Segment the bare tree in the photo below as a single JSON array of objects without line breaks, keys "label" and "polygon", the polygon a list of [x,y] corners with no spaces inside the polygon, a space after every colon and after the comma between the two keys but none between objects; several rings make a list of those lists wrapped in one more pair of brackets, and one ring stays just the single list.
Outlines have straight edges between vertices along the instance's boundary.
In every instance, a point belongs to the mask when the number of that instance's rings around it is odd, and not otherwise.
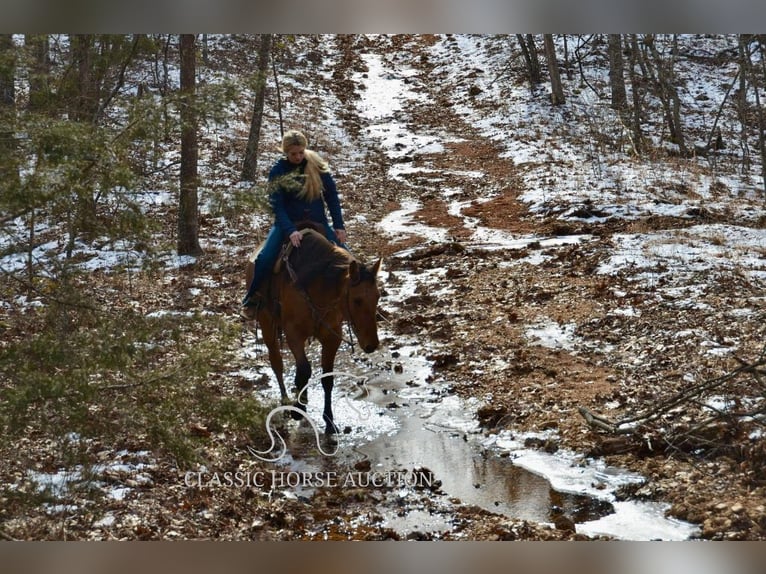
[{"label": "bare tree", "polygon": [[[758,88],[756,85],[756,91],[758,115],[759,122],[758,137],[761,158],[762,180],[764,188],[764,192],[766,192],[766,139],[764,136],[764,130],[766,130],[766,120],[758,92]],[[761,83],[766,79],[766,36],[762,35],[757,35],[758,46],[760,51],[761,77]]]},{"label": "bare tree", "polygon": [[624,110],[627,106],[627,100],[624,76],[624,70],[622,48],[622,36],[619,34],[609,34],[608,39],[609,71],[611,94],[611,106],[616,110]]},{"label": "bare tree", "polygon": [[256,93],[247,146],[242,171],[242,179],[246,181],[255,181],[257,168],[257,157],[259,149],[260,134],[265,98],[269,60],[273,34],[262,34],[259,53]]},{"label": "bare tree", "polygon": [[677,34],[672,37],[672,47],[668,56],[663,55],[658,49],[655,36],[647,33],[644,37],[644,44],[650,57],[644,59],[648,75],[662,104],[671,142],[678,145],[680,154],[684,156],[688,154],[681,117],[681,101],[675,83],[675,74],[674,70],[675,56],[677,52]]},{"label": "bare tree", "polygon": [[643,136],[641,126],[641,119],[642,107],[641,105],[642,83],[637,70],[641,64],[641,60],[639,57],[640,50],[638,44],[638,39],[636,34],[630,34],[629,67],[629,76],[631,85],[632,101],[631,128],[633,148],[636,154],[641,154],[643,150]]},{"label": "bare tree", "polygon": [[[738,39],[739,54],[740,82],[738,97],[738,111],[741,127],[741,143],[743,159],[743,170],[749,169],[750,162],[748,144],[749,128],[753,123],[752,114],[755,114],[758,137],[758,147],[760,155],[764,187],[766,191],[766,144],[763,133],[766,128],[766,120],[763,113],[762,98],[759,86],[766,76],[766,64],[762,61],[764,56],[764,36],[740,35]],[[764,75],[759,78],[756,72],[756,68],[753,62],[753,46],[756,42],[760,53],[761,66]],[[748,102],[748,95],[751,89],[756,106],[751,106]]]},{"label": "bare tree", "polygon": [[561,81],[553,36],[552,34],[544,34],[544,45],[551,83],[551,101],[554,106],[565,103],[565,98]]},{"label": "bare tree", "polygon": [[[280,139],[284,134],[284,122],[282,106],[282,100],[281,93],[278,70],[277,69],[276,57],[272,57],[272,69],[275,86],[276,95],[277,101],[277,110],[279,119],[280,133]],[[281,41],[280,44],[284,44]]]},{"label": "bare tree", "polygon": [[533,35],[529,34],[525,35],[517,34],[517,39],[520,45],[521,51],[527,66],[530,82],[533,87],[542,81],[542,75],[541,68]]},{"label": "bare tree", "polygon": [[197,118],[195,97],[196,89],[196,37],[192,34],[182,34],[180,38],[180,79],[181,157],[177,247],[178,255],[199,255],[203,253],[199,244],[198,233],[199,224],[198,215],[198,161]]}]

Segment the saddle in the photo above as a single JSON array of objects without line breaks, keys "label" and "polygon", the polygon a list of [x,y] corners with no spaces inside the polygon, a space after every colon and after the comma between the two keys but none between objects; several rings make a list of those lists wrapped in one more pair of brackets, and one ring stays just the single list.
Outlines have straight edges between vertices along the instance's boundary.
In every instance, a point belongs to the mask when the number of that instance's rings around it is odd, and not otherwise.
[{"label": "saddle", "polygon": [[[278,274],[281,270],[284,262],[292,252],[293,246],[289,239],[284,241],[281,252],[272,269],[274,274]],[[298,223],[297,229],[305,236],[309,229],[316,231],[324,236],[324,228],[320,225],[309,221]],[[263,246],[261,243],[252,253],[250,257],[251,262],[255,261]]]}]

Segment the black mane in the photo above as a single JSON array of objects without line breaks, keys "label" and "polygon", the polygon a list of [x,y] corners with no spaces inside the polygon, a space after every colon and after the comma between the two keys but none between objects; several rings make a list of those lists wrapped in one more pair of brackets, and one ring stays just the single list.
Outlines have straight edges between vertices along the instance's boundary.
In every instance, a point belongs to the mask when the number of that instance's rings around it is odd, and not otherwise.
[{"label": "black mane", "polygon": [[327,281],[337,281],[340,275],[348,270],[351,257],[343,251],[337,248],[321,234],[311,229],[303,230],[304,235],[299,248],[293,248],[288,260],[296,276],[296,284],[304,290],[315,278],[321,278]]}]

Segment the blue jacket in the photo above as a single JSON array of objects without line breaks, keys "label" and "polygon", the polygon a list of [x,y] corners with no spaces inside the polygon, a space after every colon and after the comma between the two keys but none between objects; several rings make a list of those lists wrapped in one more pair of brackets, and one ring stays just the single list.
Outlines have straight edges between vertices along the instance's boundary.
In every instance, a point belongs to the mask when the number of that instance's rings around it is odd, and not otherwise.
[{"label": "blue jacket", "polygon": [[272,168],[268,177],[269,185],[269,201],[275,216],[275,222],[283,234],[285,239],[296,230],[296,222],[308,220],[328,226],[328,222],[325,204],[329,210],[333,229],[345,229],[336,185],[330,173],[322,173],[321,178],[323,185],[323,197],[312,201],[299,198],[298,193],[302,187],[305,180],[304,169],[306,164],[306,160],[297,165],[291,163],[285,158],[280,158]]}]

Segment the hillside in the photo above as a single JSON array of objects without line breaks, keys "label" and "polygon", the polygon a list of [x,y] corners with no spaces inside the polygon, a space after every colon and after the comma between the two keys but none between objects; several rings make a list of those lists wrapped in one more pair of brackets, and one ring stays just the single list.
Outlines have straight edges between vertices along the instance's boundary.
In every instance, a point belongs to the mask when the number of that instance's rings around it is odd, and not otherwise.
[{"label": "hillside", "polygon": [[[424,361],[428,372],[412,384],[439,390],[424,402],[460,399],[477,426],[454,432],[479,445],[483,456],[523,461],[526,450],[565,457],[574,452],[582,467],[594,460],[644,477],[610,492],[610,505],[630,500],[666,503],[669,518],[693,524],[693,538],[763,540],[766,461],[763,443],[764,288],[766,284],[766,215],[763,184],[753,132],[742,139],[734,105],[724,105],[718,124],[725,147],[713,153],[683,158],[667,140],[662,115],[647,95],[646,151],[633,155],[628,132],[609,105],[606,46],[592,38],[581,45],[569,37],[570,66],[563,69],[567,103],[553,108],[546,83],[530,89],[517,45],[509,36],[394,36],[300,36],[287,46],[280,62],[282,115],[289,126],[305,130],[312,146],[328,159],[342,195],[351,249],[365,261],[382,255],[382,349],[368,359],[345,354],[344,363],[359,372],[407,372]],[[18,456],[2,465],[6,501],[0,532],[12,539],[216,538],[231,539],[565,539],[612,536],[570,515],[534,522],[461,503],[452,492],[416,488],[402,497],[395,488],[317,489],[308,493],[256,488],[189,488],[178,454],[157,447],[151,435],[133,430],[130,411],[121,411],[124,435],[76,439],[79,457],[92,463],[97,483],[125,489],[121,496],[95,496],[67,489],[35,506],[19,495],[60,474],[77,476],[59,442],[37,428],[16,446]],[[172,387],[177,406],[157,416],[184,418],[188,391],[269,407],[274,388],[255,327],[238,320],[245,259],[269,228],[269,214],[236,210],[238,195],[253,187],[238,180],[252,103],[244,88],[225,121],[205,125],[200,155],[202,256],[188,261],[168,252],[157,269],[134,270],[125,262],[142,254],[118,248],[116,268],[114,245],[84,243],[75,251],[100,304],[116,315],[129,309],[166,321],[161,362],[219,340],[223,350],[202,376],[195,371],[187,389]],[[703,146],[737,70],[734,36],[683,36],[676,63],[687,140]],[[214,413],[196,413],[182,425],[194,439],[199,460],[187,463],[193,472],[269,469],[248,457],[247,448],[262,438],[216,422]],[[207,83],[251,74],[257,51],[254,37],[232,36],[211,40],[208,64],[199,73]],[[139,194],[165,242],[175,226],[174,180],[158,177],[154,187]],[[339,440],[340,457],[308,463],[341,471],[386,461],[356,456],[367,440],[352,423]],[[2,324],[7,341],[24,339],[35,308],[51,304],[43,297],[4,302]],[[263,177],[276,156],[279,128],[273,84],[269,91],[259,164]],[[4,251],[4,291],[16,293],[12,273],[20,273],[23,255]],[[437,526],[407,530],[387,517],[426,514]],[[42,258],[59,259],[65,247],[53,238]],[[121,390],[148,402],[127,374]],[[402,408],[407,398],[387,397],[390,408]],[[190,356],[183,368],[203,368]],[[140,349],[158,341],[136,340]]]}]

